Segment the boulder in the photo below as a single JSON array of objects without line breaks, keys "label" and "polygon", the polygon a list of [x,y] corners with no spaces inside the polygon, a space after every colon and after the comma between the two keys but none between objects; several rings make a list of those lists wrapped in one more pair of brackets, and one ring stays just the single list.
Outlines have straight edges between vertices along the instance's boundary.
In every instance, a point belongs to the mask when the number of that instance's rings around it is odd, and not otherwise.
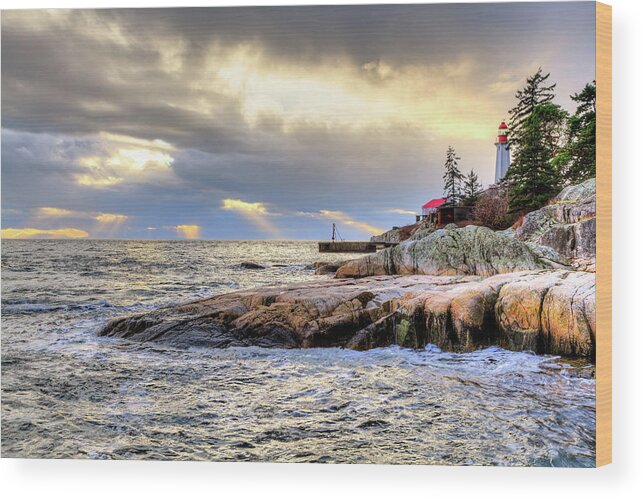
[{"label": "boulder", "polygon": [[265,269],[265,266],[252,262],[243,262],[238,265],[240,267],[238,268],[253,270],[258,270]]},{"label": "boulder", "polygon": [[420,239],[410,239],[398,245],[347,263],[338,269],[336,276],[340,278],[398,274],[403,275],[417,274],[432,275],[472,275],[487,276],[524,270],[533,270],[551,268],[550,264],[541,258],[526,244],[509,235],[486,228],[472,225],[462,228],[452,225],[430,233]]},{"label": "boulder", "polygon": [[312,267],[315,271],[315,274],[318,275],[335,274],[340,267],[346,263],[345,261],[337,262],[328,262],[320,261],[312,263]]},{"label": "boulder", "polygon": [[421,275],[372,277],[356,280],[336,279],[244,290],[184,304],[162,308],[148,313],[111,320],[98,334],[144,342],[155,341],[178,347],[207,347],[256,346],[285,348],[340,347],[362,350],[394,344],[412,348],[422,348],[430,343],[448,351],[469,351],[488,345],[499,345],[512,350],[529,350],[539,353],[593,358],[595,353],[595,274],[562,270],[533,270],[490,276],[439,276]]}]

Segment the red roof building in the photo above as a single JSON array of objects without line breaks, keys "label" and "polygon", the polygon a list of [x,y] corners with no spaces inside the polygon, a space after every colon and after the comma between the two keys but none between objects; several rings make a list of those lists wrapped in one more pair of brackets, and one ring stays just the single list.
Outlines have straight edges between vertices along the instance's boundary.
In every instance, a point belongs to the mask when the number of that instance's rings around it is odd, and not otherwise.
[{"label": "red roof building", "polygon": [[436,211],[438,207],[442,205],[447,202],[447,198],[437,198],[431,200],[422,206],[422,215],[427,215]]}]

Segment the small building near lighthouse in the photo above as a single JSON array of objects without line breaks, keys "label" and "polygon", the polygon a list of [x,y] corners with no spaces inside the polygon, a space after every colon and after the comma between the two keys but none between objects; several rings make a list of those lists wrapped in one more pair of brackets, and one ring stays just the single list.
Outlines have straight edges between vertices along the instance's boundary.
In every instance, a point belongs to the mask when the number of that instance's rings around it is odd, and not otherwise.
[{"label": "small building near lighthouse", "polygon": [[504,179],[510,166],[510,148],[508,140],[509,129],[503,120],[499,126],[497,140],[495,144],[496,148],[496,157],[495,182],[497,183]]},{"label": "small building near lighthouse", "polygon": [[416,222],[428,219],[433,222],[437,220],[437,211],[439,207],[448,202],[447,198],[437,198],[429,201],[422,206],[422,215],[416,215]]}]

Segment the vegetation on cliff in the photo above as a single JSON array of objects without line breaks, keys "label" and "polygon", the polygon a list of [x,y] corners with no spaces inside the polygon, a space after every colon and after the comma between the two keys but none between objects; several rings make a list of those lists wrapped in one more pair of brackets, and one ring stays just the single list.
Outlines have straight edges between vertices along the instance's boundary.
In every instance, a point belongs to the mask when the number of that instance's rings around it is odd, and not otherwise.
[{"label": "vegetation on cliff", "polygon": [[509,111],[511,117],[510,124],[511,133],[512,161],[505,180],[509,185],[510,211],[521,214],[541,208],[563,187],[584,181],[595,176],[596,94],[595,82],[586,84],[582,91],[570,97],[577,103],[577,109],[571,117],[560,105],[553,103],[555,84],[548,84],[550,73],[545,74],[540,67],[537,72],[526,80],[526,86],[516,93],[517,105]]}]

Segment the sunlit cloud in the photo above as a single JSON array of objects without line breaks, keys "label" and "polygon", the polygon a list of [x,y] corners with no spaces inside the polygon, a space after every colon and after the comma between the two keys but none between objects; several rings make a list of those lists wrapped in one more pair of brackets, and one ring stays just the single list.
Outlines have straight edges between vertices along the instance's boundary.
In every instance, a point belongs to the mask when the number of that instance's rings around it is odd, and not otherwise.
[{"label": "sunlit cloud", "polygon": [[108,187],[113,186],[122,182],[123,180],[122,178],[111,176],[101,176],[98,174],[92,175],[86,174],[82,174],[75,177],[78,184],[83,186],[94,187]]},{"label": "sunlit cloud", "polygon": [[37,210],[38,215],[44,217],[68,217],[73,216],[75,212],[71,210],[61,208],[53,207],[42,207]]},{"label": "sunlit cloud", "polygon": [[263,232],[273,238],[283,237],[281,231],[268,217],[276,214],[270,212],[265,204],[260,202],[248,202],[238,199],[223,199],[221,207],[225,210],[232,211],[241,215]]},{"label": "sunlit cloud", "polygon": [[76,163],[89,171],[75,176],[78,184],[85,186],[98,188],[114,186],[128,180],[139,181],[149,180],[168,175],[175,158],[170,154],[176,149],[172,145],[160,139],[150,140],[102,132],[95,137],[101,153],[77,158]]},{"label": "sunlit cloud", "polygon": [[121,146],[132,147],[138,149],[143,149],[155,151],[166,151],[171,152],[175,150],[175,147],[169,143],[160,139],[150,140],[123,135],[104,132],[100,132],[99,137],[104,140]]},{"label": "sunlit cloud", "polygon": [[269,214],[268,210],[265,204],[260,202],[249,202],[243,201],[239,199],[224,199],[222,202],[222,208],[226,210],[236,211],[244,213],[265,215]]},{"label": "sunlit cloud", "polygon": [[254,126],[265,116],[276,116],[282,121],[286,134],[301,125],[314,125],[358,131],[375,127],[404,126],[413,128],[419,132],[442,137],[486,138],[492,135],[498,119],[495,102],[480,92],[480,88],[470,83],[483,68],[474,56],[464,53],[456,60],[448,63],[418,64],[399,64],[394,61],[374,60],[358,66],[352,60],[338,55],[306,66],[271,59],[259,45],[248,42],[232,48],[224,48],[216,44],[211,47],[202,80],[198,79],[191,84],[196,90],[215,90],[241,101],[244,118],[250,126]]},{"label": "sunlit cloud", "polygon": [[403,215],[416,215],[417,213],[416,211],[399,208],[394,208],[387,210],[388,212]]},{"label": "sunlit cloud", "polygon": [[116,235],[120,227],[129,217],[123,214],[108,213],[96,211],[91,211],[73,210],[64,208],[47,206],[49,207],[41,207],[35,210],[36,215],[35,219],[28,223],[40,224],[47,220],[65,218],[94,220],[94,224],[90,229],[92,233],[97,237],[112,237]]},{"label": "sunlit cloud", "polygon": [[168,169],[174,160],[170,155],[164,152],[144,149],[122,149],[106,161],[107,165],[117,168],[124,168],[129,170],[140,171],[146,168]]},{"label": "sunlit cloud", "polygon": [[182,238],[189,239],[196,239],[200,238],[201,234],[201,227],[198,225],[178,225],[173,228],[176,230],[178,236]]},{"label": "sunlit cloud", "polygon": [[36,210],[37,216],[41,218],[90,218],[102,223],[110,224],[117,223],[121,223],[128,219],[128,215],[101,212],[89,211],[73,210],[56,207],[41,207]]},{"label": "sunlit cloud", "polygon": [[115,223],[121,223],[128,219],[127,215],[107,213],[102,213],[95,216],[94,219],[102,223],[112,224]]},{"label": "sunlit cloud", "polygon": [[84,230],[73,228],[49,229],[25,228],[9,228],[1,230],[1,237],[5,239],[21,239],[44,238],[52,239],[59,238],[73,239],[80,238],[85,238],[89,237],[89,233]]}]

